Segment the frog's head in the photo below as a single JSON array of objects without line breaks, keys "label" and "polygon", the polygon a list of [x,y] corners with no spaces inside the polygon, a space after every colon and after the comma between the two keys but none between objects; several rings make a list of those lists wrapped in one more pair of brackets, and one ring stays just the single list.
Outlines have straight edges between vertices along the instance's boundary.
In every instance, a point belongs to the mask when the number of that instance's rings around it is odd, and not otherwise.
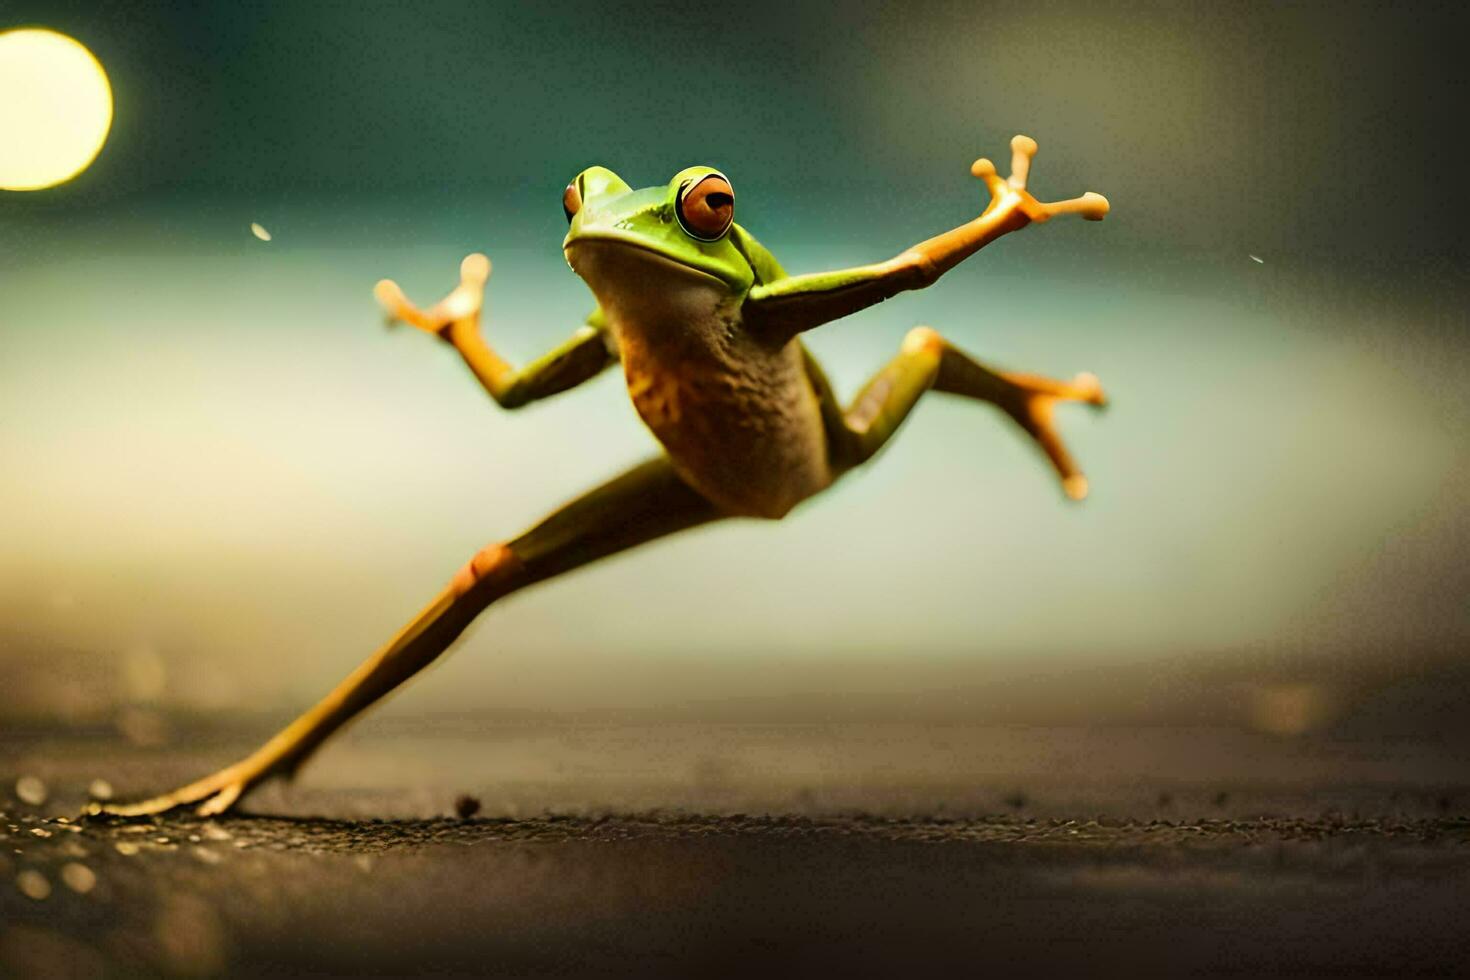
[{"label": "frog's head", "polygon": [[677,287],[702,283],[723,289],[726,293],[742,293],[751,286],[754,276],[748,260],[730,238],[734,213],[734,192],[727,178],[715,169],[702,166],[681,170],[667,185],[635,190],[610,170],[596,165],[582,172],[566,188],[562,202],[570,225],[563,249],[570,265],[601,298],[606,293],[621,292],[631,286],[641,290]]}]

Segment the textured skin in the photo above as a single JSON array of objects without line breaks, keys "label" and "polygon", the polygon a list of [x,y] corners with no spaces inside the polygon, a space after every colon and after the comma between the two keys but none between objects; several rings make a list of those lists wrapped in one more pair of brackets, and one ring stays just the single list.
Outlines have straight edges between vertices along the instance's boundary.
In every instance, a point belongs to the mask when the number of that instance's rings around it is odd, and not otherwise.
[{"label": "textured skin", "polygon": [[665,448],[676,471],[696,490],[729,514],[779,519],[801,500],[826,487],[833,481],[819,400],[810,383],[799,343],[770,344],[742,328],[740,298],[714,278],[700,275],[645,250],[589,240],[568,251],[575,269],[593,288],[621,351],[629,392],[636,410]]}]

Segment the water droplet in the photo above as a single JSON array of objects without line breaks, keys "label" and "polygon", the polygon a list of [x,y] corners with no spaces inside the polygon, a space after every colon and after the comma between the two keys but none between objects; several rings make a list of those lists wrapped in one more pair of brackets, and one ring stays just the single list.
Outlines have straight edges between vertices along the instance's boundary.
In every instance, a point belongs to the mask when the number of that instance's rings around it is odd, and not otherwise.
[{"label": "water droplet", "polygon": [[271,234],[261,224],[252,222],[250,226],[251,231],[254,236],[261,241],[268,242],[272,240]]}]

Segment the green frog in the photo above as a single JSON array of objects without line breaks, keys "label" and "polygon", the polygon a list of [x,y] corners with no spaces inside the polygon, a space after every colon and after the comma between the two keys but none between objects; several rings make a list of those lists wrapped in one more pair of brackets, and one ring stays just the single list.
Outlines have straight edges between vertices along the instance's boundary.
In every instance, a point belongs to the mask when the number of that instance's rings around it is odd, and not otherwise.
[{"label": "green frog", "polygon": [[1101,408],[1106,403],[1098,378],[1084,372],[1068,382],[1000,370],[971,357],[928,326],[908,332],[897,354],[844,406],[799,337],[807,331],[907,291],[929,286],[957,264],[1003,235],[1066,213],[1100,221],[1110,207],[1099,193],[1045,204],[1026,190],[1036,142],[1021,135],[1012,139],[1011,173],[1003,179],[989,159],[976,160],[970,171],[989,189],[990,203],[978,217],[877,263],[825,273],[789,276],[769,251],[735,220],[736,194],[729,177],[711,166],[690,167],[660,186],[635,190],[609,169],[596,165],[575,176],[562,195],[569,228],[562,247],[567,263],[590,287],[598,306],[568,341],[529,365],[515,369],[485,341],[479,321],[491,261],[477,253],[461,262],[459,286],[434,307],[419,309],[388,279],[374,289],[393,321],[408,324],[451,345],[498,405],[509,410],[566,390],[620,362],[633,405],[665,452],[570,502],[526,532],[476,552],[422,611],[329,695],[247,758],[180,789],[139,803],[93,804],[93,811],[133,817],[193,805],[202,816],[225,812],[265,779],[291,774],[332,732],[444,653],[486,606],[514,591],[669,534],[730,517],[778,519],[878,453],[927,390],[939,391],[998,406],[1044,450],[1070,499],[1084,498],[1088,484],[1053,426],[1053,407],[1069,400]]}]

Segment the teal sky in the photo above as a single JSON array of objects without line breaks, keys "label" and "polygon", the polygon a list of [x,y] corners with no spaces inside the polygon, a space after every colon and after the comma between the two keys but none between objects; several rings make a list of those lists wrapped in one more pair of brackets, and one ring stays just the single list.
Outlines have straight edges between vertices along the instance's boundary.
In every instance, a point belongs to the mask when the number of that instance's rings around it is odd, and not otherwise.
[{"label": "teal sky", "polygon": [[1067,411],[1062,424],[1094,487],[1085,506],[1068,506],[1035,451],[988,409],[931,396],[876,465],[777,524],[731,523],[665,542],[496,606],[449,664],[403,698],[413,706],[567,708],[809,693],[978,689],[999,673],[1240,661],[1275,682],[1314,680],[1335,654],[1388,676],[1465,651],[1470,458],[1463,179],[1447,138],[1467,91],[1448,23],[1429,8],[990,5],[532,7],[455,4],[265,4],[204,11],[19,2],[0,9],[0,27],[43,24],[83,40],[109,70],[118,105],[112,136],[93,168],[63,188],[0,198],[0,631],[116,663],[161,663],[166,697],[187,705],[299,703],[319,694],[414,611],[468,554],[655,450],[614,374],[520,414],[499,413],[446,348],[383,328],[369,290],[388,275],[425,303],[450,288],[461,255],[481,249],[495,260],[486,333],[518,362],[537,355],[579,323],[591,297],[561,259],[560,189],[581,167],[602,162],[642,187],[697,162],[720,166],[737,187],[741,220],[795,272],[875,261],[973,216],[984,197],[967,166],[1024,131],[1042,144],[1031,184],[1045,197],[1105,192],[1114,210],[1103,224],[1059,221],[998,242],[936,285],[817,331],[809,341],[843,391],[852,393],[915,323],[930,323],[982,359],[1044,374],[1096,371],[1116,403],[1104,416]]}]

